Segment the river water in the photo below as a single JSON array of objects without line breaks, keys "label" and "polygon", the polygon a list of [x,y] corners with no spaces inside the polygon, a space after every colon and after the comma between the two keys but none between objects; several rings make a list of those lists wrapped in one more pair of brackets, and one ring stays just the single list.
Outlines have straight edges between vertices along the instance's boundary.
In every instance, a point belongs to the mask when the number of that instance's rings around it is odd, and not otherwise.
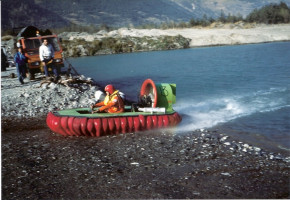
[{"label": "river water", "polygon": [[200,129],[207,129],[214,128],[242,138],[266,145],[274,146],[286,150],[290,148],[290,42],[280,42],[278,43],[257,44],[234,46],[229,46],[197,48],[178,50],[135,53],[86,57],[70,58],[69,62],[75,67],[78,72],[92,78],[102,86],[113,83],[116,88],[125,93],[127,99],[136,101],[142,83],[147,77],[158,83],[177,83],[177,101],[173,108],[183,116],[183,120],[178,129],[178,133]]}]

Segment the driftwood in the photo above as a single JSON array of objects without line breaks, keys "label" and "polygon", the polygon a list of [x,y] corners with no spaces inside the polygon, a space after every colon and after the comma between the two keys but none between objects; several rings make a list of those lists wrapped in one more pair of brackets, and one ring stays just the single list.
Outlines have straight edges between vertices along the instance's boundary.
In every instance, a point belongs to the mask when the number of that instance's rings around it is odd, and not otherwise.
[{"label": "driftwood", "polygon": [[51,84],[51,83],[55,83],[54,79],[52,78],[49,79],[47,80],[48,79],[44,80],[43,79],[40,83],[40,86],[38,87],[42,87],[43,84],[47,83],[47,86]]},{"label": "driftwood", "polygon": [[38,87],[42,87],[42,85],[47,83],[47,87],[48,86],[52,83],[53,83],[66,86],[66,87],[70,87],[81,88],[79,87],[74,85],[76,84],[80,85],[81,84],[87,84],[92,85],[93,83],[93,81],[91,80],[82,80],[78,78],[73,77],[75,78],[70,78],[63,80],[62,79],[58,80],[53,78],[51,78],[47,80],[43,80],[40,82],[40,86]]},{"label": "driftwood", "polygon": [[[70,63],[65,59],[65,60],[69,65],[67,70],[65,74],[65,79],[63,80],[59,77],[61,79],[55,78],[57,77],[53,78],[51,76],[51,78],[44,80],[42,80],[39,87],[42,87],[43,84],[47,83],[47,87],[48,86],[52,83],[53,83],[66,86],[67,87],[72,87],[77,88],[81,90],[83,89],[81,86],[81,84],[87,84],[91,86],[95,82],[92,80],[83,80],[79,78],[80,75]],[[76,76],[72,76],[71,70],[73,70],[75,75],[78,75]]]}]

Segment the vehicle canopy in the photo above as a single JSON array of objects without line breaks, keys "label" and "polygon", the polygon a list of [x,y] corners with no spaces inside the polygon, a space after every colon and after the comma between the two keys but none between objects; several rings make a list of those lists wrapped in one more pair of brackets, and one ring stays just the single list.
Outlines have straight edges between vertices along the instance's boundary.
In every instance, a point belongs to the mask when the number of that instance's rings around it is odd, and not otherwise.
[{"label": "vehicle canopy", "polygon": [[52,32],[51,31],[47,29],[44,31],[42,31],[37,28],[33,26],[27,26],[20,30],[20,31],[17,36],[19,38],[27,38],[34,37],[38,36],[36,34],[38,31],[40,35],[43,36],[48,35],[52,35]]}]

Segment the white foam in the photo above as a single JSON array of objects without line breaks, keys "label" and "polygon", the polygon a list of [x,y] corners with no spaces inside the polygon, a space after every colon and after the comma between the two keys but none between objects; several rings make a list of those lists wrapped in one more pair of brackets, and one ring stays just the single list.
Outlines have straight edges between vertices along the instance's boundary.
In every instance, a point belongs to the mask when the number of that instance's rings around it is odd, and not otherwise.
[{"label": "white foam", "polygon": [[183,117],[183,119],[180,127],[180,131],[190,131],[205,128],[209,128],[221,123],[227,122],[234,119],[244,116],[250,115],[254,113],[261,112],[267,112],[276,110],[284,107],[288,107],[289,105],[286,100],[285,96],[276,94],[282,92],[287,94],[287,89],[283,88],[272,88],[266,91],[259,91],[254,93],[238,96],[225,97],[220,99],[216,98],[208,99],[206,101],[198,102],[191,99],[190,100],[182,99],[177,102],[175,108]]},{"label": "white foam", "polygon": [[233,100],[229,99],[223,99],[219,100],[210,100],[203,102],[198,102],[184,103],[180,102],[180,104],[176,108],[183,116],[182,126],[182,131],[186,131],[199,129],[211,127],[219,123],[228,121],[244,113],[244,108]]}]

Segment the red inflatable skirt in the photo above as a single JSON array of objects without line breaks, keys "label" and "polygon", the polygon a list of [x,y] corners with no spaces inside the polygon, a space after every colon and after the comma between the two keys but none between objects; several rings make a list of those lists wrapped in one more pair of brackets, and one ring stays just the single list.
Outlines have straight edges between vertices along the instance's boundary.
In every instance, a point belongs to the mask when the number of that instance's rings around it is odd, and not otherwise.
[{"label": "red inflatable skirt", "polygon": [[68,113],[62,113],[59,111],[49,112],[47,116],[46,122],[48,126],[53,132],[66,136],[93,136],[97,137],[101,136],[108,135],[123,133],[127,133],[148,130],[159,128],[169,127],[176,126],[182,119],[180,115],[176,112],[169,113],[163,114],[142,114],[138,113],[132,114],[123,114],[119,115],[109,114],[87,114],[84,116],[80,116],[81,110],[78,110],[77,115],[71,115]]}]

